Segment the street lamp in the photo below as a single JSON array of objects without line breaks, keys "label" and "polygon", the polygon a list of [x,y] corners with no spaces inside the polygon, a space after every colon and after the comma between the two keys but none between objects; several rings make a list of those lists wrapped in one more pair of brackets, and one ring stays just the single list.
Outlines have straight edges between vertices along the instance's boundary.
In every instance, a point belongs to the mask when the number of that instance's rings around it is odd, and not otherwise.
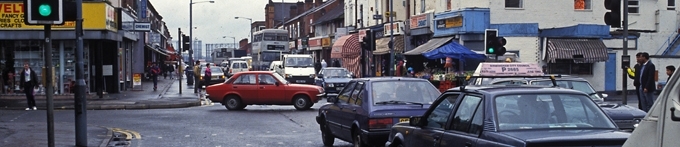
[{"label": "street lamp", "polygon": [[232,55],[233,58],[234,56],[234,51],[232,51],[238,49],[237,46],[238,46],[235,41],[235,37],[227,36],[223,36],[223,38],[232,38],[233,40],[234,49],[231,51]]},{"label": "street lamp", "polygon": [[[193,0],[190,0],[190,20],[189,35],[190,39],[189,44],[190,49],[189,52],[189,58],[190,62],[189,64],[192,69],[195,65],[194,64],[195,62],[193,58],[193,41],[194,43],[193,36],[193,14],[193,4],[203,3],[210,2],[208,3],[212,3],[216,2],[212,0],[208,1],[203,1],[193,2]],[[198,81],[194,80],[194,93],[196,93],[199,91],[196,89],[200,88],[198,86]]]},{"label": "street lamp", "polygon": [[235,19],[246,19],[250,21],[250,28],[249,26],[250,32],[250,41],[251,43],[254,41],[253,38],[252,32],[253,34],[252,27],[252,20],[251,18],[241,17],[235,17]]}]

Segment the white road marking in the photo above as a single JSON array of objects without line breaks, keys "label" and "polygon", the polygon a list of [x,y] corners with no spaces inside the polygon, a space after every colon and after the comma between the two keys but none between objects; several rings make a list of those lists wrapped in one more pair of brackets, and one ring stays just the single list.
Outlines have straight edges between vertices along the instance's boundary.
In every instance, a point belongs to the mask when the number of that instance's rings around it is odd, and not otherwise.
[{"label": "white road marking", "polygon": [[293,131],[291,132],[296,133],[298,131]]},{"label": "white road marking", "polygon": [[185,137],[190,137],[190,135],[185,135]]},{"label": "white road marking", "polygon": [[216,136],[218,134],[212,134],[212,136]]},{"label": "white road marking", "polygon": [[285,144],[283,142],[279,142],[276,144]]},{"label": "white road marking", "polygon": [[266,131],[266,133],[272,133],[270,131]]},{"label": "white road marking", "polygon": [[307,141],[307,143],[312,144],[314,142],[310,141]]},{"label": "white road marking", "polygon": [[242,132],[238,134],[242,135],[245,133]]},{"label": "white road marking", "polygon": [[158,137],[158,139],[162,139],[164,137]]}]

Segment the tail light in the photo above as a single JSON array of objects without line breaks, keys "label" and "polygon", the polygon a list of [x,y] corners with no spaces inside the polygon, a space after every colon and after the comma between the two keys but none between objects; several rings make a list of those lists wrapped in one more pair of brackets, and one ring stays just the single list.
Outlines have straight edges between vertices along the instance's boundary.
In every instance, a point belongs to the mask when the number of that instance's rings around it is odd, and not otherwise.
[{"label": "tail light", "polygon": [[229,73],[233,73],[233,69],[229,69]]},{"label": "tail light", "polygon": [[379,119],[370,119],[369,122],[369,129],[382,129],[391,127],[393,124],[393,119],[391,118],[381,118]]}]

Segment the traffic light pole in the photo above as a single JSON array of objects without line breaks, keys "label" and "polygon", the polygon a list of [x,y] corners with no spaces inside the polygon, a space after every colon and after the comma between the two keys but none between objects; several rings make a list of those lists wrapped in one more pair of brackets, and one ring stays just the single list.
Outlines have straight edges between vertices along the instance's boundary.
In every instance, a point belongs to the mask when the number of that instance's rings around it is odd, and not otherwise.
[{"label": "traffic light pole", "polygon": [[46,100],[47,102],[47,113],[48,143],[49,147],[55,147],[54,130],[53,97],[54,91],[52,84],[53,76],[52,64],[51,29],[51,25],[44,25],[44,34],[45,38],[43,46],[45,63],[43,71],[45,76],[44,79],[45,79],[44,83]]},{"label": "traffic light pole", "polygon": [[76,80],[75,103],[75,123],[76,147],[87,147],[87,126],[86,103],[86,96],[85,98],[86,86],[84,76],[83,43],[83,17],[82,0],[76,0],[76,24],[75,28],[76,42],[76,53],[75,51],[76,59]]},{"label": "traffic light pole", "polygon": [[[628,59],[622,59],[625,57],[629,58],[628,53],[628,4],[629,0],[623,0],[623,25],[622,23],[623,31],[623,37],[624,35],[623,42],[623,53],[621,61],[622,60],[630,60]],[[628,87],[627,89],[628,82],[626,69],[624,67],[622,74],[623,74],[622,79],[623,79],[622,84],[622,103],[623,105],[627,105],[627,101],[628,101],[627,97]]]},{"label": "traffic light pole", "polygon": [[185,69],[183,68],[182,67],[182,59],[181,52],[183,51],[182,48],[182,35],[181,28],[178,28],[178,38],[177,43],[178,49],[176,50],[177,58],[178,56],[177,70],[179,70],[181,71],[176,72],[180,74],[178,74],[179,84],[179,94],[182,94],[182,78],[184,74],[181,74],[184,71],[180,70],[180,69]]}]

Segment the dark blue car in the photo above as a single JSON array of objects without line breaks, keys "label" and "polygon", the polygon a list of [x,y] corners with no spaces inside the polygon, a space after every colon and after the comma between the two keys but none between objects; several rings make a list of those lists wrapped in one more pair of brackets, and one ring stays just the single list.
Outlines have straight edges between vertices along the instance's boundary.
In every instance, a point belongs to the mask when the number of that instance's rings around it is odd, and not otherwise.
[{"label": "dark blue car", "polygon": [[421,116],[440,93],[429,81],[422,79],[398,77],[381,77],[379,78],[363,78],[351,80],[343,90],[336,96],[327,96],[328,100],[331,104],[324,105],[319,109],[319,113],[316,119],[322,133],[323,144],[327,146],[332,146],[336,138],[352,143],[356,146],[379,145],[383,145],[387,140],[390,129],[394,124],[401,122],[408,122],[410,116]]},{"label": "dark blue car", "polygon": [[399,123],[392,127],[389,140],[385,145],[391,147],[423,147],[427,146],[468,147],[528,147],[551,146],[621,146],[631,134],[620,131],[614,123],[597,105],[588,95],[582,92],[565,88],[525,85],[475,85],[450,89],[440,96],[425,113],[422,117],[412,117],[408,123]]},{"label": "dark blue car", "polygon": [[[583,92],[589,94],[590,98],[594,101],[604,110],[607,115],[612,118],[619,128],[623,130],[632,131],[636,128],[637,125],[647,113],[635,107],[627,105],[622,105],[608,102],[604,101],[606,94],[600,94],[596,92],[588,81],[582,78],[568,76],[563,78],[557,78],[556,81],[557,86],[563,88],[572,89]],[[549,79],[541,78],[526,78],[522,79],[516,78],[508,78],[504,79],[497,79],[492,81],[491,84],[501,84],[505,85],[510,84],[518,84],[539,85],[552,86],[553,82]]]},{"label": "dark blue car", "polygon": [[350,80],[354,77],[352,73],[347,70],[348,69],[337,67],[328,67],[321,69],[321,70],[317,75],[315,79],[315,84],[318,86],[323,87],[326,93],[331,93],[336,94],[340,92]]}]

